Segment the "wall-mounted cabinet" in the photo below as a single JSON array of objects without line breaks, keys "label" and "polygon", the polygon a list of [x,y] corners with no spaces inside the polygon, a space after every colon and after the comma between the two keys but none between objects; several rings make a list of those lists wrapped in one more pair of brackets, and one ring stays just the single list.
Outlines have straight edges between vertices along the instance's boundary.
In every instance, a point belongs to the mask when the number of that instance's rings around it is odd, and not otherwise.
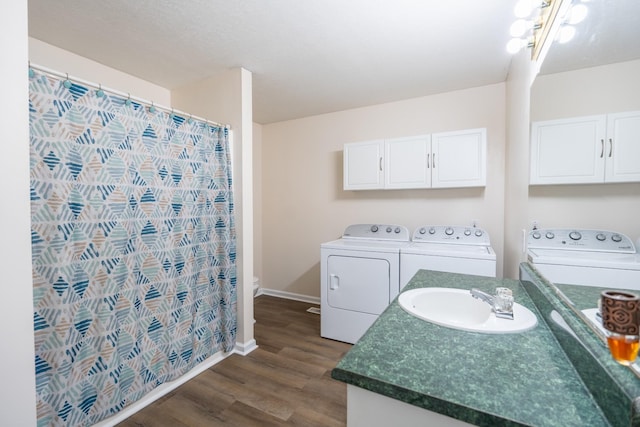
[{"label": "wall-mounted cabinet", "polygon": [[391,189],[442,188],[485,186],[486,181],[486,128],[461,131],[439,133],[435,134],[344,144],[344,190]]},{"label": "wall-mounted cabinet", "polygon": [[590,116],[566,119],[536,122],[532,124],[530,184],[566,184],[601,183],[640,182],[640,111]]}]

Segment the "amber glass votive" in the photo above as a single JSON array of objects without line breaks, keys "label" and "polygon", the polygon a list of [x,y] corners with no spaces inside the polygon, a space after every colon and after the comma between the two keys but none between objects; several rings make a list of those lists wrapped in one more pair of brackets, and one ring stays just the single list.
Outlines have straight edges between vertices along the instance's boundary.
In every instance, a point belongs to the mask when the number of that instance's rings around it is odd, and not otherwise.
[{"label": "amber glass votive", "polygon": [[601,292],[601,311],[603,326],[609,333],[607,340],[609,349],[612,356],[618,363],[625,365],[629,365],[635,361],[640,347],[640,338],[639,334],[640,324],[640,297],[630,292],[609,290]]}]

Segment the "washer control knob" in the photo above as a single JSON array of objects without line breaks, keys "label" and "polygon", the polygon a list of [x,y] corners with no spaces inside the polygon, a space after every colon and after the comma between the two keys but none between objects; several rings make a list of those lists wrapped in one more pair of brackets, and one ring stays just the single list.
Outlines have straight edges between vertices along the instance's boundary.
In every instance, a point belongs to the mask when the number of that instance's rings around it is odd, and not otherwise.
[{"label": "washer control knob", "polygon": [[429,234],[433,235],[434,233],[435,235],[436,231],[434,227],[431,227],[429,230]]},{"label": "washer control knob", "polygon": [[399,234],[401,230],[400,227],[396,227],[394,230],[395,233],[398,234]]},{"label": "washer control knob", "polygon": [[540,239],[541,237],[541,233],[537,231],[535,231],[531,234],[534,239]]},{"label": "washer control knob", "polygon": [[474,234],[476,235],[474,236],[481,237],[483,235],[483,231],[479,229],[477,230],[476,230]]},{"label": "washer control knob", "polygon": [[571,239],[577,241],[581,239],[582,237],[581,233],[577,231],[573,231],[569,233],[570,240]]},{"label": "washer control knob", "polygon": [[419,229],[419,233],[421,234],[425,234],[426,233],[426,229],[423,227]]},{"label": "washer control knob", "polygon": [[372,225],[370,229],[371,231],[375,233],[375,231],[376,233],[379,229],[377,225]]},{"label": "washer control knob", "polygon": [[552,239],[556,236],[555,235],[554,233],[549,231],[549,233],[548,231],[545,235],[545,237],[548,239]]},{"label": "washer control knob", "polygon": [[467,229],[465,229],[464,234],[466,236],[470,236],[471,234],[471,230]]},{"label": "washer control knob", "polygon": [[449,236],[453,235],[454,231],[452,227],[447,227],[445,230],[445,234]]},{"label": "washer control knob", "polygon": [[392,231],[392,227],[388,226],[386,229],[387,234],[388,233],[391,233]]},{"label": "washer control knob", "polygon": [[613,234],[611,237],[611,238],[614,242],[618,243],[622,241],[622,236],[618,234]]},{"label": "washer control knob", "polygon": [[[599,241],[605,241],[606,239],[606,235],[603,233],[599,233],[596,235],[596,239]],[[612,236],[612,240],[616,241],[615,240],[614,238],[615,236],[616,235]]]}]

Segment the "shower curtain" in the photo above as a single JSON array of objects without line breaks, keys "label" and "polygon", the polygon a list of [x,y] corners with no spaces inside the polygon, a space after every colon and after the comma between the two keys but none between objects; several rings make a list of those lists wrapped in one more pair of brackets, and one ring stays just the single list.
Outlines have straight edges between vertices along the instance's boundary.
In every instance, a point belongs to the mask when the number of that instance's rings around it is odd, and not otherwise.
[{"label": "shower curtain", "polygon": [[128,99],[30,69],[30,111],[32,236],[34,296],[35,359],[38,425],[88,426],[109,417],[163,383],[175,379],[216,353],[232,351],[236,337],[236,247],[228,129],[163,111]]}]

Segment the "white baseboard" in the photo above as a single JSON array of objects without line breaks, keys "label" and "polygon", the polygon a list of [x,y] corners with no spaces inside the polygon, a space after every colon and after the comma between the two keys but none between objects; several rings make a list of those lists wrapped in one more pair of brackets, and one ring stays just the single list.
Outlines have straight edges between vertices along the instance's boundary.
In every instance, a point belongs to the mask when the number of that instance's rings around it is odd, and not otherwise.
[{"label": "white baseboard", "polygon": [[236,353],[240,355],[245,356],[250,353],[257,348],[258,348],[258,346],[255,339],[253,339],[249,341],[244,343],[240,343],[236,342],[234,353]]},{"label": "white baseboard", "polygon": [[226,358],[236,351],[227,353],[219,352],[210,357],[193,368],[188,372],[175,380],[162,384],[147,394],[142,398],[118,412],[117,414],[92,426],[95,427],[110,427],[114,426],[175,389]]},{"label": "white baseboard", "polygon": [[310,303],[313,304],[320,305],[320,298],[306,295],[277,290],[272,289],[260,288],[258,295],[264,295],[293,300]]}]

